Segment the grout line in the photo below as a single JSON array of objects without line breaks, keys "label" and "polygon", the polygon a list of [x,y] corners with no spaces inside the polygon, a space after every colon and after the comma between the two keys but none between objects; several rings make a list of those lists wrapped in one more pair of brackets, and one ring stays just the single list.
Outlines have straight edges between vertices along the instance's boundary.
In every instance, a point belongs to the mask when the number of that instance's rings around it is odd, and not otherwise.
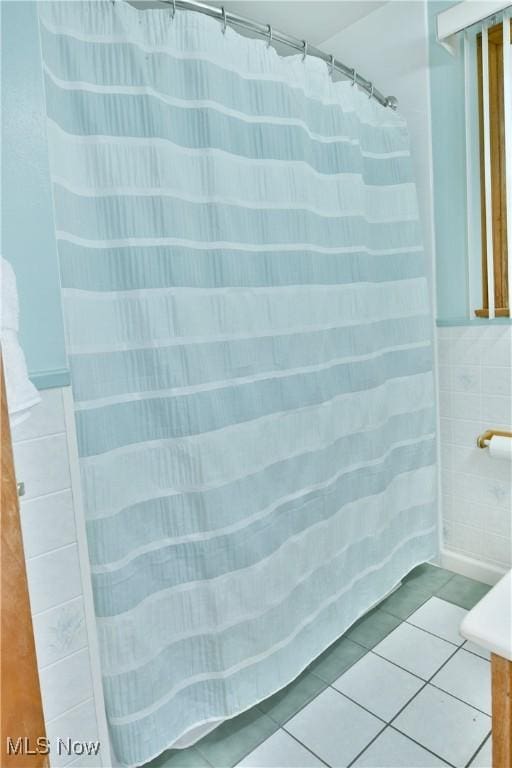
[{"label": "grout line", "polygon": [[[433,597],[438,595],[434,591],[405,619],[394,615],[382,608],[384,612],[399,620],[399,624],[384,635],[371,649],[344,634],[339,639],[345,638],[350,640],[364,650],[364,654],[359,659],[355,659],[339,676],[340,677],[359,661],[363,659],[368,653],[372,653],[406,672],[420,681],[422,685],[418,690],[388,722],[376,714],[334,687],[333,682],[327,683],[313,672],[309,672],[325,686],[284,721],[280,723],[273,719],[271,715],[261,710],[259,712],[269,718],[276,726],[272,734],[264,738],[249,750],[238,762],[260,746],[279,730],[283,731],[314,756],[324,765],[329,766],[323,759],[291,732],[287,730],[286,725],[306,707],[310,704],[328,688],[330,688],[382,723],[384,727],[366,745],[362,751],[357,754],[349,764],[350,767],[388,727],[419,746],[452,768],[456,768],[446,759],[440,756],[407,734],[400,731],[393,723],[396,719],[429,684],[434,688],[441,691],[455,700],[465,704],[476,711],[489,717],[485,712],[431,683],[432,680],[449,661],[463,648],[463,644],[458,645],[422,628],[412,624],[408,620],[413,613]],[[382,656],[373,649],[404,622],[450,645],[454,650],[443,663],[427,680]],[[457,574],[453,574],[437,591],[441,591]],[[489,736],[487,736],[471,759],[475,757]],[[455,604],[448,600],[439,598],[450,604]],[[463,608],[464,606],[457,606]]]},{"label": "grout line", "polygon": [[39,672],[42,672],[52,668],[53,667],[66,660],[83,651],[88,649],[87,643],[76,650],[66,654],[58,659],[43,666],[39,667]]},{"label": "grout line", "polygon": [[379,654],[375,654],[386,661],[407,672],[418,679],[422,681],[423,685],[418,690],[404,706],[402,706],[388,723],[390,726],[397,718],[427,686],[432,678],[449,662],[458,651],[460,649],[456,648],[455,650],[435,672],[428,680],[426,680],[404,668],[394,662],[387,659]]},{"label": "grout line", "polygon": [[201,759],[205,760],[207,764],[210,768],[215,768],[215,767],[211,761],[210,763],[210,760],[197,749],[195,745],[194,746],[193,744],[194,748]]},{"label": "grout line", "polygon": [[[428,680],[426,680],[417,674],[382,655],[374,650],[370,651],[379,658],[384,660],[401,670],[406,672],[419,680],[424,684],[422,687],[428,683]],[[448,658],[450,658],[455,654],[453,654]],[[437,674],[437,672],[433,674]]]},{"label": "grout line", "polygon": [[[260,709],[261,712],[269,717],[281,728],[285,730],[284,726],[300,712],[322,694],[327,688],[332,687],[332,683],[328,683],[312,671],[308,673],[317,679],[323,686],[321,690],[320,690],[303,704],[294,712],[282,722],[278,722],[269,714]],[[338,677],[340,677],[365,656],[367,654],[364,654],[357,659],[356,659],[347,667],[343,671]],[[365,649],[366,653],[368,653],[369,649]],[[342,639],[346,636],[344,635],[339,639]]]},{"label": "grout line", "polygon": [[491,717],[491,714],[479,708],[447,690],[442,688],[438,685],[437,685],[432,682],[428,683],[434,688],[440,691],[449,695],[453,698],[457,700],[475,710],[481,714],[488,716],[486,717]]},{"label": "grout line", "polygon": [[431,631],[419,626],[414,624],[408,620],[403,621],[410,626],[414,627],[414,628],[422,631],[430,636],[442,641],[454,647],[461,648],[464,642],[464,638],[461,637],[461,641],[460,644],[455,643]]},{"label": "grout line", "polygon": [[366,745],[348,764],[347,768],[350,768],[367,749],[382,735],[387,728],[387,723]]},{"label": "grout line", "polygon": [[[421,681],[423,684],[419,689],[396,714],[389,722],[385,720],[375,713],[370,710],[341,691],[334,687],[333,683],[327,684],[323,690],[316,694],[313,698],[309,700],[289,718],[285,722],[281,724],[281,729],[287,733],[316,757],[326,764],[319,755],[318,755],[289,731],[285,727],[290,720],[319,696],[328,688],[330,688],[338,694],[342,696],[373,717],[378,720],[383,724],[383,728],[381,728],[371,741],[367,743],[361,752],[358,753],[349,764],[350,767],[369,747],[384,731],[397,716],[409,705],[419,692],[425,688],[428,682],[408,670],[405,669],[383,657],[379,657],[393,664],[398,668],[402,669]],[[365,648],[365,654],[355,661],[341,673],[340,677],[359,661],[363,659],[368,653],[374,653],[373,649],[369,649]],[[417,742],[416,743],[420,746],[446,763],[451,766],[451,764],[422,745]],[[460,648],[450,643],[455,649],[454,651],[446,661],[446,664],[455,654]],[[400,734],[413,741],[415,740],[405,734]],[[434,677],[441,667],[431,676]],[[405,619],[400,622],[405,624]],[[389,634],[395,630],[391,630]],[[401,733],[395,728],[397,732]],[[379,654],[374,655],[379,656]]]},{"label": "grout line", "polygon": [[388,721],[378,715],[359,702],[353,699],[349,696],[332,685],[328,686],[337,693],[347,699],[372,716],[380,721],[385,725],[388,725]]},{"label": "grout line", "polygon": [[42,498],[46,498],[67,492],[71,493],[71,488],[72,487],[68,486],[61,489],[44,493],[39,495],[26,498],[24,496],[20,497],[20,506],[23,507],[30,503]]},{"label": "grout line", "polygon": [[281,730],[293,739],[304,748],[324,765],[328,768],[331,768],[329,764],[324,760],[308,746],[290,732],[281,726],[278,730]]},{"label": "grout line", "polygon": [[93,696],[88,696],[87,698],[81,701],[77,704],[65,710],[61,713],[48,720],[45,720],[45,724],[48,725],[59,719],[67,714],[72,712],[85,704],[95,700]]},{"label": "grout line", "polygon": [[65,436],[66,434],[65,430],[59,430],[59,431],[46,434],[42,435],[34,436],[17,440],[13,440],[13,446],[22,445],[31,442],[35,442],[40,441],[58,436]]},{"label": "grout line", "polygon": [[447,759],[442,757],[415,739],[415,738],[400,731],[393,725],[388,725],[392,730],[397,733],[411,741],[415,744],[431,754],[444,763],[452,768],[457,768],[454,764],[450,763]]},{"label": "grout line", "polygon": [[76,539],[71,542],[48,550],[37,555],[32,556],[27,559],[27,564],[32,562],[40,558],[74,546],[75,548],[77,544]]},{"label": "grout line", "polygon": [[466,641],[466,642],[462,647],[462,649],[466,651],[466,652],[483,660],[483,661],[487,661],[490,665],[490,659],[489,659],[484,656],[483,656],[476,652],[465,647],[468,641]]},{"label": "grout line", "polygon": [[81,592],[79,594],[72,597],[62,602],[56,604],[47,608],[36,612],[31,615],[33,619],[43,615],[51,611],[65,606],[72,602],[84,597]]},{"label": "grout line", "polygon": [[312,672],[308,673],[312,675],[323,684],[323,688],[314,695],[303,704],[292,714],[283,721],[279,722],[272,717],[272,715],[258,708],[261,713],[267,716],[280,728],[284,728],[285,725],[307,706],[325,691],[329,685],[325,681],[318,677]]},{"label": "grout line", "polygon": [[[406,705],[399,710],[389,723],[389,726],[403,735],[415,741],[415,739],[407,735],[407,733],[400,731],[398,727],[393,724],[399,716],[411,703],[429,684],[436,689],[441,690],[436,686],[431,683],[431,681],[439,672],[442,668],[446,666],[451,659],[461,650],[458,647],[425,683],[409,701]],[[463,703],[481,713],[482,712],[468,703],[460,699],[459,699],[446,691],[442,692],[457,701]],[[447,759],[440,756],[441,755],[435,755],[450,765],[451,765]],[[422,743],[416,742],[420,747],[426,748]],[[487,713],[482,713],[488,717]],[[472,758],[474,758],[474,754]]]},{"label": "grout line", "polygon": [[469,768],[476,757],[480,752],[483,748],[486,743],[491,737],[492,734],[488,734],[490,735],[486,736],[479,746],[475,752],[471,757],[466,765],[466,768]]},{"label": "grout line", "polygon": [[431,595],[427,596],[423,602],[422,602],[415,608],[409,613],[407,617],[398,616],[385,608],[383,605],[382,610],[388,613],[398,619],[402,622],[408,622],[408,619],[427,602],[435,595]]}]

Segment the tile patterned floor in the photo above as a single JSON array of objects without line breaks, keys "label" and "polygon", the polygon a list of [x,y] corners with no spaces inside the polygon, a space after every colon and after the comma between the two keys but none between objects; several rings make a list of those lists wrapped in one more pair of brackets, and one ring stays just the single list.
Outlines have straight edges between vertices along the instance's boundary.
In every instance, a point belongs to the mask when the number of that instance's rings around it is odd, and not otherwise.
[{"label": "tile patterned floor", "polygon": [[485,585],[425,563],[406,577],[401,588],[359,621],[287,688],[245,713],[222,725],[193,747],[186,750],[169,750],[145,768],[314,768],[318,766],[366,768],[433,768],[439,766],[489,768],[491,763],[490,742],[490,664],[486,652],[462,639],[457,630],[463,615],[490,589]]}]

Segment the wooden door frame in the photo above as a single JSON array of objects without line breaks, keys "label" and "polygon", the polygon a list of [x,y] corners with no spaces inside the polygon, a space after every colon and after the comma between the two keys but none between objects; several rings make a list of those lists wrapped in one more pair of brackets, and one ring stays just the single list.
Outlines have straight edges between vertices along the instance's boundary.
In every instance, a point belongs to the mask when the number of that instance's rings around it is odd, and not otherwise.
[{"label": "wooden door frame", "polygon": [[3,368],[0,355],[1,400],[0,429],[1,474],[0,479],[0,724],[0,765],[4,768],[47,768],[49,762],[31,613],[21,530],[17,486],[15,474]]}]

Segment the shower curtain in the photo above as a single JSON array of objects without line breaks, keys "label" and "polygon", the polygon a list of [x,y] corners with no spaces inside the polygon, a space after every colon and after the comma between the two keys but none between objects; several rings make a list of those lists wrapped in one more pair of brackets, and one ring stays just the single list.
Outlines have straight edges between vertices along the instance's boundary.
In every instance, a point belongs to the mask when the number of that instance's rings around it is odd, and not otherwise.
[{"label": "shower curtain", "polygon": [[248,708],[287,684],[414,566],[432,557],[437,549],[431,319],[407,129],[402,118],[345,82],[332,83],[325,63],[310,57],[281,57],[263,40],[248,39],[197,12],[138,10],[123,2],[39,3],[50,157],[67,342],[72,381],[105,698],[112,740],[120,762],[141,765],[170,746],[186,747],[218,723]]}]

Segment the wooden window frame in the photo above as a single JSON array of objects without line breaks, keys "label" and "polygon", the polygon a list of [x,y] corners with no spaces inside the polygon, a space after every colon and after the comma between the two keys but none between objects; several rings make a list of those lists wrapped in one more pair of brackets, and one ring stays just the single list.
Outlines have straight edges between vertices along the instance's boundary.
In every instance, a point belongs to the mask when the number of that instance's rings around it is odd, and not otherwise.
[{"label": "wooden window frame", "polygon": [[[504,100],[503,53],[503,27],[501,23],[488,28],[489,110],[491,170],[491,190],[493,241],[494,300],[496,317],[510,317],[510,298],[508,294],[507,223],[506,200],[505,131]],[[481,210],[482,252],[482,308],[474,311],[477,317],[489,317],[488,288],[487,251],[484,152],[483,127],[483,83],[482,34],[477,35],[477,56],[480,168]]]}]

